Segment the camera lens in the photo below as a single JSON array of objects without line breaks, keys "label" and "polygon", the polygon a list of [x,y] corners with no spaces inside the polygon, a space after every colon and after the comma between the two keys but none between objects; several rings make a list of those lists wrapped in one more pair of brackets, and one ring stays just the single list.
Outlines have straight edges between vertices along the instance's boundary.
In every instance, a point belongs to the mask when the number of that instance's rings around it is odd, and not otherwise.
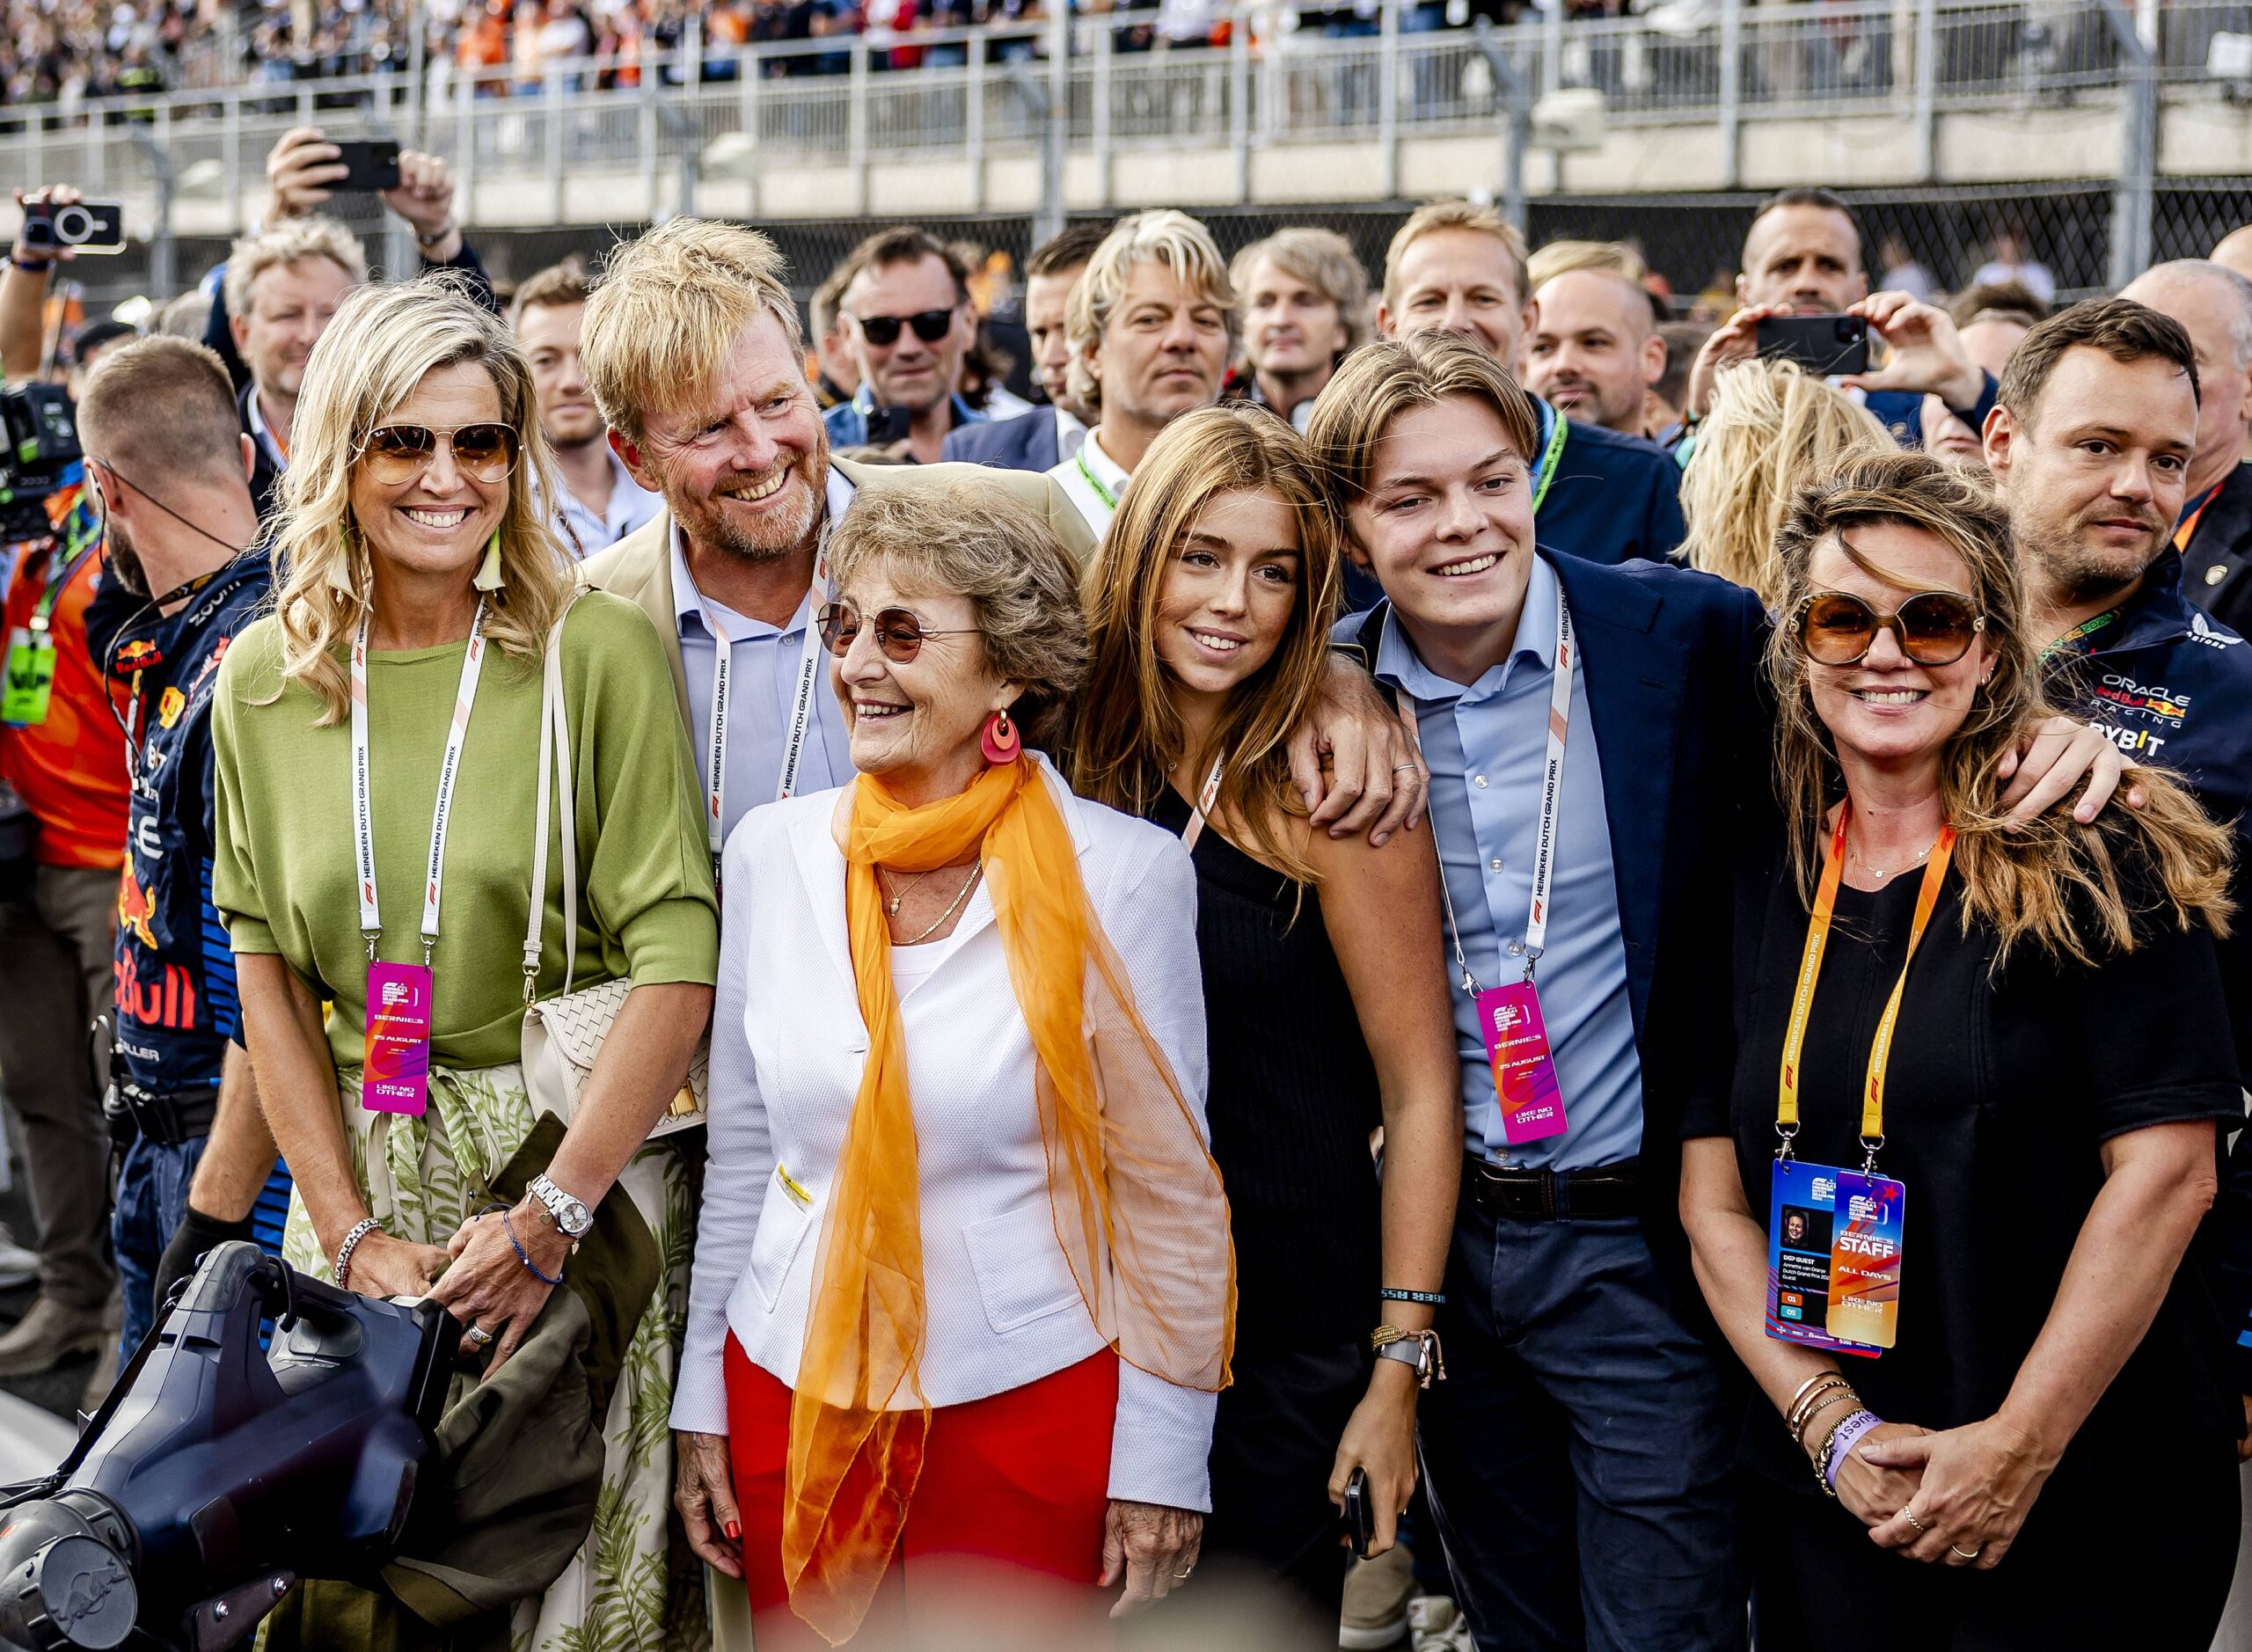
[{"label": "camera lens", "polygon": [[1837,340],[1842,344],[1851,344],[1858,335],[1860,325],[1858,318],[1848,317],[1839,317],[1834,325]]},{"label": "camera lens", "polygon": [[58,208],[54,214],[53,222],[56,240],[66,245],[78,245],[89,239],[93,233],[94,223],[91,214],[84,206],[73,204]]}]

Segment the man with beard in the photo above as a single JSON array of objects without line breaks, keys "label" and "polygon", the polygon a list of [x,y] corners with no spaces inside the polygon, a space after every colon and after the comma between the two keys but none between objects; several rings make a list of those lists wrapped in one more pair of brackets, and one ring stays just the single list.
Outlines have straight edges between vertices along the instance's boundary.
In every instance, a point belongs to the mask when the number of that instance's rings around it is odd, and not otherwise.
[{"label": "man with beard", "polygon": [[77,414],[87,471],[101,499],[106,548],[118,579],[143,603],[109,649],[128,705],[130,815],[114,943],[114,1047],[111,1076],[113,1128],[132,1130],[119,1175],[111,1234],[124,1296],[121,1355],[128,1357],[149,1328],[167,1268],[176,1276],[201,1252],[227,1239],[252,1237],[252,1214],[276,1160],[240,1039],[232,957],[210,897],[216,795],[208,714],[218,668],[232,637],[269,602],[271,563],[249,548],[260,528],[248,483],[256,456],[232,420],[232,388],[216,353],[183,339],[154,338],[117,347],[91,376]]},{"label": "man with beard", "polygon": [[1863,318],[1886,348],[1883,367],[1834,381],[1859,398],[1905,448],[1920,446],[1925,395],[1937,395],[1953,416],[1972,430],[1980,429],[1992,404],[1995,384],[1966,354],[1947,312],[1902,292],[1870,294],[1859,221],[1846,201],[1825,188],[1793,188],[1779,192],[1760,206],[1745,236],[1736,287],[1740,309],[1707,340],[1691,370],[1686,412],[1691,427],[1708,410],[1718,370],[1756,353],[1758,322],[1771,317],[1841,314]]},{"label": "man with beard", "polygon": [[2156,265],[2124,289],[2122,296],[2149,304],[2182,325],[2197,349],[2201,396],[2197,449],[2186,479],[2184,503],[2172,538],[2186,564],[2185,590],[2190,598],[2218,620],[2241,632],[2252,620],[2252,469],[2243,463],[2248,419],[2252,420],[2252,281],[2217,263],[2185,259]]},{"label": "man with beard", "polygon": [[1611,270],[1583,267],[1556,274],[1535,291],[1532,306],[1533,323],[1524,349],[1524,387],[1576,421],[1638,437],[1643,432],[1649,393],[1666,370],[1666,345],[1657,333],[1649,295],[1638,284]]},{"label": "man with beard", "polygon": [[910,416],[904,450],[918,464],[940,462],[943,442],[950,431],[987,420],[960,394],[964,357],[977,340],[977,314],[969,292],[968,267],[954,249],[920,229],[903,227],[876,232],[850,253],[839,311],[860,381],[853,397],[823,414],[830,444],[841,450],[902,438],[874,428],[871,417],[879,409],[904,409]]},{"label": "man with beard", "polygon": [[1236,296],[1218,249],[1205,225],[1177,209],[1152,209],[1120,220],[1099,246],[1072,291],[1069,311],[1073,384],[1088,389],[1100,406],[1100,419],[1075,456],[1049,470],[1098,537],[1107,530],[1126,482],[1161,430],[1181,414],[1216,404],[1236,334]]},{"label": "man with beard", "polygon": [[589,390],[581,364],[580,340],[589,286],[584,268],[573,259],[535,274],[518,289],[510,309],[511,324],[530,365],[542,428],[554,454],[560,487],[552,515],[558,534],[582,557],[606,548],[648,522],[662,506],[662,499],[640,486],[609,447],[605,425]]},{"label": "man with beard", "polygon": [[1027,261],[1023,314],[1034,368],[1049,404],[1013,418],[961,427],[948,434],[943,446],[943,457],[1009,469],[1044,471],[1075,457],[1096,413],[1071,388],[1068,305],[1074,285],[1108,230],[1105,225],[1087,224],[1071,227],[1039,247]]}]

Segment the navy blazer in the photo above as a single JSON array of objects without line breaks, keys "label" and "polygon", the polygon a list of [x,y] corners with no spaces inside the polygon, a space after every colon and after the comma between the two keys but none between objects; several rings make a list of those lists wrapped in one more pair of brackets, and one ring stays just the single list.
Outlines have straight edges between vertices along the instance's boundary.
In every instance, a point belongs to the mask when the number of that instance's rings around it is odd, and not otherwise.
[{"label": "navy blazer", "polygon": [[[1901,447],[1913,451],[1921,448],[1923,394],[1905,391],[1875,391],[1865,396],[1864,407],[1881,422]],[[1980,396],[1971,407],[1949,410],[1975,432],[1982,432],[1985,420],[1995,403],[1999,387],[1993,374],[1983,371]]]},{"label": "navy blazer", "polygon": [[[1691,1102],[1729,1098],[1733,1066],[1731,1004],[1732,861],[1744,833],[1772,833],[1778,815],[1771,776],[1774,720],[1760,665],[1768,626],[1758,599],[1745,588],[1675,566],[1639,560],[1609,567],[1543,547],[1572,614],[1604,786],[1645,1111],[1642,1152],[1643,1229],[1693,1323],[1702,1320],[1678,1210],[1681,1127]],[[1360,642],[1372,662],[1377,626],[1392,621],[1388,603],[1338,627],[1340,642]]]},{"label": "navy blazer", "polygon": [[942,459],[986,464],[999,468],[1043,472],[1061,463],[1053,406],[1042,405],[1014,418],[954,428],[947,434],[942,445]]}]

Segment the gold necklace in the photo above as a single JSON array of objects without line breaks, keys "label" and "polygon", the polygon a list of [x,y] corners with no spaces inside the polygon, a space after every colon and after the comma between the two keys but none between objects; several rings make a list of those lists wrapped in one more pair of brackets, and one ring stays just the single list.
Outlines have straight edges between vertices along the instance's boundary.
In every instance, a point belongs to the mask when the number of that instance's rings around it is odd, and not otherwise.
[{"label": "gold necklace", "polygon": [[939,917],[921,932],[907,940],[893,942],[897,946],[912,946],[925,940],[940,927],[952,918],[961,906],[982,875],[982,859],[972,866],[970,873],[959,891]]},{"label": "gold necklace", "polygon": [[[895,893],[888,895],[887,901],[887,916],[896,917],[904,895],[938,868],[932,868],[913,876]],[[880,880],[883,869],[878,868]]]}]

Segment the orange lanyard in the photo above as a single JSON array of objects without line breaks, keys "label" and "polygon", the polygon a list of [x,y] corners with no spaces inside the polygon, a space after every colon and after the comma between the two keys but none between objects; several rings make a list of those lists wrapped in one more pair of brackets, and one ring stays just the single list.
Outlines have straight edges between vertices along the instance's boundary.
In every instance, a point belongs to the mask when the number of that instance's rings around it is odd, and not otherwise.
[{"label": "orange lanyard", "polygon": [[[1783,1138],[1782,1155],[1787,1157],[1799,1125],[1798,1080],[1802,1046],[1842,875],[1851,805],[1841,803],[1827,861],[1819,882],[1797,980],[1780,1071],[1777,1129]],[[1956,841],[1953,828],[1942,826],[1927,863],[1910,930],[1907,954],[1879,1023],[1869,1055],[1861,1115],[1861,1138],[1872,1159],[1883,1140],[1883,1086],[1890,1050],[1900,1010],[1909,967],[1937,903]]]},{"label": "orange lanyard", "polygon": [[2221,484],[2216,484],[2178,525],[2173,537],[2173,545],[2177,553],[2185,553],[2203,515],[2220,490]]}]

